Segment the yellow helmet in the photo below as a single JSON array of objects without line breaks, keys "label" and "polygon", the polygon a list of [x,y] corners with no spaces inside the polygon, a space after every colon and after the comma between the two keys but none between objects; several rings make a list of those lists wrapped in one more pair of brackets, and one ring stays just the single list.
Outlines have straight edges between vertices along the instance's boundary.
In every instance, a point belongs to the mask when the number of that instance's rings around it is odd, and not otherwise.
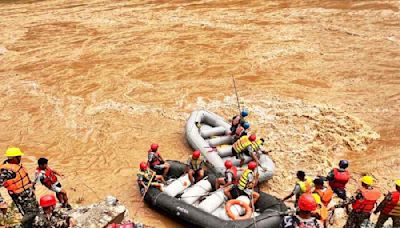
[{"label": "yellow helmet", "polygon": [[396,186],[400,187],[400,179],[399,179],[395,181]]},{"label": "yellow helmet", "polygon": [[374,178],[371,176],[364,176],[361,178],[361,182],[367,185],[372,185],[374,182]]},{"label": "yellow helmet", "polygon": [[6,151],[4,155],[7,157],[10,157],[23,156],[24,154],[19,148],[13,147],[9,147]]}]

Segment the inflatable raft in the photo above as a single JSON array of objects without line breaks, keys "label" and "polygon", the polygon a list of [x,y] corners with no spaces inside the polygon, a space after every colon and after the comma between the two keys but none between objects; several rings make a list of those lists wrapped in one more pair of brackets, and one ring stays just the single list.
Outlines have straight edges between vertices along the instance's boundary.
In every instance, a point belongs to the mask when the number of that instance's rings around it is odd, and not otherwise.
[{"label": "inflatable raft", "polygon": [[[212,168],[209,169],[206,177],[202,180],[192,185],[184,172],[185,164],[175,161],[167,161],[172,165],[168,175],[174,179],[166,186],[164,186],[163,191],[152,187],[147,191],[144,200],[152,207],[194,227],[221,228],[242,227],[254,227],[254,222],[259,227],[279,227],[283,214],[288,210],[283,202],[272,196],[260,191],[260,198],[254,206],[256,209],[254,213],[250,207],[250,212],[248,210],[250,206],[250,199],[245,196],[241,196],[235,199],[241,203],[232,205],[229,210],[226,209],[227,203],[231,204],[232,201],[227,201],[222,189],[216,190],[214,185],[217,175],[213,172]],[[235,216],[243,216],[248,213],[248,218],[241,220],[232,220],[228,214]],[[141,189],[142,194],[144,189]]]},{"label": "inflatable raft", "polygon": [[[230,125],[221,117],[213,113],[205,111],[193,111],[189,118],[186,125],[186,138],[192,148],[196,150],[200,150],[202,154],[206,159],[213,166],[217,173],[222,174],[225,172],[224,161],[230,159],[234,165],[239,166],[240,162],[232,153],[232,145],[233,141],[232,136],[228,135],[230,131]],[[259,181],[262,182],[272,178],[275,171],[275,164],[269,156],[262,154],[260,157],[260,165],[268,170],[264,171],[261,167],[258,167]],[[252,160],[250,156],[245,156],[245,164]]]}]

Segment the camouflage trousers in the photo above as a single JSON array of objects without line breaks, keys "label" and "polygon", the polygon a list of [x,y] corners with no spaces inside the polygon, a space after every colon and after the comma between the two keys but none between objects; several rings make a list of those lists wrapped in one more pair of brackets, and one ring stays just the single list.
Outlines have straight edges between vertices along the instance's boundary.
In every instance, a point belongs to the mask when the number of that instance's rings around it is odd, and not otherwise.
[{"label": "camouflage trousers", "polygon": [[344,228],[360,228],[362,223],[366,220],[369,220],[371,214],[370,213],[362,212],[352,212],[354,211],[350,212],[349,216],[345,225]]},{"label": "camouflage trousers", "polygon": [[400,216],[394,216],[383,214],[381,213],[376,224],[376,228],[382,228],[384,227],[384,223],[390,218],[392,218],[393,224],[393,228],[400,228]]},{"label": "camouflage trousers", "polygon": [[34,218],[39,212],[39,206],[34,193],[31,189],[29,189],[19,194],[10,194],[10,195],[12,199],[19,211],[23,216],[21,223],[26,227],[30,227],[29,225],[27,226],[23,224],[27,224],[31,223]]}]

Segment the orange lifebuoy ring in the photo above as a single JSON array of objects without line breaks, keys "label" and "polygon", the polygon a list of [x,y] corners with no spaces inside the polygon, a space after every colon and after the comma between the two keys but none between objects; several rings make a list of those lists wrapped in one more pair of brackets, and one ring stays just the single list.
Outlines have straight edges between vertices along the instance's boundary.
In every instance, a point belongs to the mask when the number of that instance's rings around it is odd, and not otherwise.
[{"label": "orange lifebuoy ring", "polygon": [[[252,212],[252,210],[248,204],[242,201],[235,199],[237,200],[230,200],[226,203],[225,208],[225,210],[228,216],[233,220],[243,220],[251,218]],[[238,205],[245,209],[245,214],[242,216],[238,216],[232,213],[231,208],[233,205]]]}]

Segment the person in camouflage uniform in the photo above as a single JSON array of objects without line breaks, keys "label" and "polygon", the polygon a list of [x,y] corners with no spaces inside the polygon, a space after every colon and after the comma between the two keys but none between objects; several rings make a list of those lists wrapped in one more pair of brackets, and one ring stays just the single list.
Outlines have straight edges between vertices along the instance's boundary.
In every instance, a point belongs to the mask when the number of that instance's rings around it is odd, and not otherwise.
[{"label": "person in camouflage uniform", "polygon": [[[32,183],[25,168],[21,163],[21,157],[25,154],[18,148],[14,148],[12,147],[7,149],[5,155],[8,159],[0,166],[0,185],[5,187],[8,191],[9,194],[19,211],[23,216],[21,223],[25,226],[23,227],[29,227],[33,217],[39,212],[39,208],[34,191]],[[5,201],[0,195],[0,203]]]},{"label": "person in camouflage uniform", "polygon": [[54,195],[45,195],[40,198],[40,206],[42,207],[43,211],[39,212],[41,213],[35,217],[33,221],[32,227],[35,228],[63,228],[74,227],[75,225],[75,221],[67,215],[64,213],[55,209],[56,203],[56,199]]}]

